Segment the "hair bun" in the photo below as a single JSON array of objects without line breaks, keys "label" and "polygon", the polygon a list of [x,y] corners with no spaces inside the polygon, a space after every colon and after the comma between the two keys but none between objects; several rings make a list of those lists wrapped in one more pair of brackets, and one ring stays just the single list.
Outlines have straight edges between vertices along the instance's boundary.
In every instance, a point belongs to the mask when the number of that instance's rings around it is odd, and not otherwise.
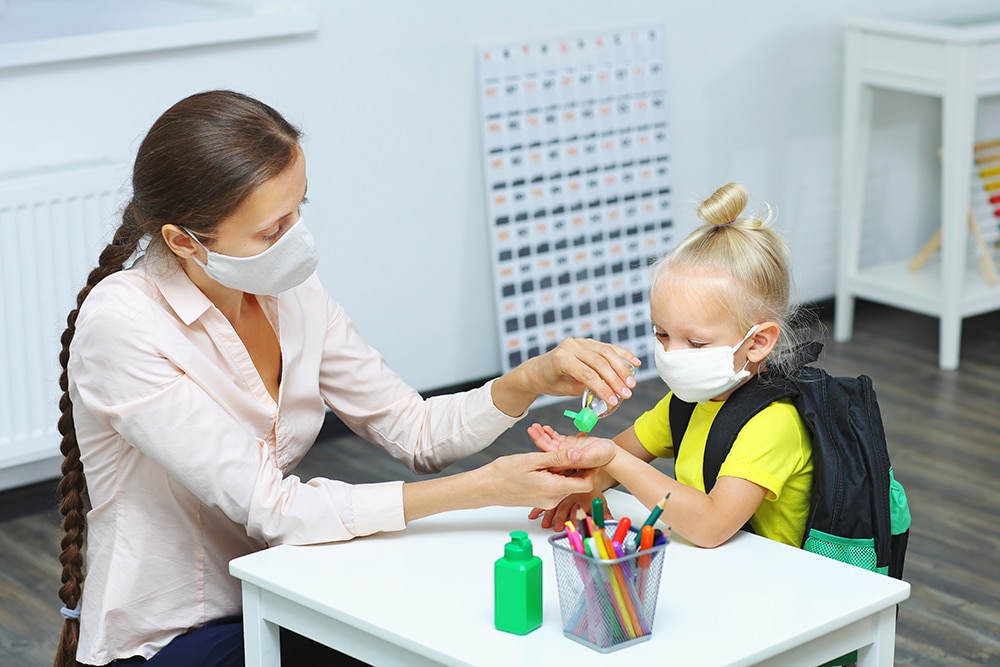
[{"label": "hair bun", "polygon": [[698,213],[699,217],[707,223],[717,227],[729,226],[738,219],[746,207],[749,200],[749,193],[746,187],[739,183],[731,182],[719,188],[700,205]]}]

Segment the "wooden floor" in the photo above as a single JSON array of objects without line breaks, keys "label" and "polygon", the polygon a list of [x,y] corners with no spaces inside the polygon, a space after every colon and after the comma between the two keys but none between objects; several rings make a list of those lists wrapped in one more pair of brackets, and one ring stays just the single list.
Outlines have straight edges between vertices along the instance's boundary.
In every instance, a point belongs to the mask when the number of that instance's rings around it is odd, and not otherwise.
[{"label": "wooden floor", "polygon": [[[899,608],[896,665],[965,667],[1000,664],[1000,390],[1000,312],[965,320],[960,371],[947,373],[937,368],[937,320],[873,304],[859,304],[853,341],[841,345],[827,339],[822,365],[834,374],[868,374],[873,378],[884,418],[896,477],[905,485],[914,517],[904,577],[912,584],[912,597]],[[56,592],[59,580],[57,553],[61,533],[54,510],[32,511],[17,517],[19,507],[55,501],[54,485],[43,483],[20,494],[0,494],[0,530],[0,666],[36,667],[49,666],[60,625]],[[354,482],[415,478],[389,458],[352,436],[334,434],[319,441],[297,472],[305,478],[323,474]],[[642,382],[636,396],[599,427],[611,434],[625,426],[662,396],[665,387],[656,379]],[[448,474],[483,463],[497,455],[530,448],[523,424],[514,428],[484,452],[449,469]],[[562,403],[536,409],[528,419],[563,424]]]}]

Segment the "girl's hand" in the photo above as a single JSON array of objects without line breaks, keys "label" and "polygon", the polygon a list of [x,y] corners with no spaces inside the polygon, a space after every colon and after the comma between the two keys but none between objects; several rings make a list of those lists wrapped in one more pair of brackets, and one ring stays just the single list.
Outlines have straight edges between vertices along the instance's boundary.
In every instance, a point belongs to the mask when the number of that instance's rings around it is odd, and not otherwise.
[{"label": "girl's hand", "polygon": [[638,368],[641,361],[625,348],[587,338],[565,338],[557,347],[546,353],[528,360],[494,382],[492,389],[494,404],[507,415],[516,416],[523,414],[539,395],[567,396],[582,395],[585,388],[589,388],[611,407],[630,397],[637,382],[625,361]]},{"label": "girl's hand", "polygon": [[573,436],[562,435],[550,426],[537,423],[533,423],[526,431],[540,451],[547,452],[553,452],[561,450],[587,447],[596,442],[603,441],[609,443],[612,447],[617,448],[616,444],[611,440],[581,434]]},{"label": "girl's hand", "polygon": [[593,498],[600,498],[605,508],[605,518],[609,519],[614,518],[602,492],[596,492],[597,486],[595,486],[595,490],[586,494],[575,494],[565,498],[553,508],[547,509],[536,507],[529,512],[528,519],[533,520],[541,516],[540,526],[546,529],[551,528],[557,532],[563,530],[566,522],[575,518],[578,508],[582,508],[589,514]]}]

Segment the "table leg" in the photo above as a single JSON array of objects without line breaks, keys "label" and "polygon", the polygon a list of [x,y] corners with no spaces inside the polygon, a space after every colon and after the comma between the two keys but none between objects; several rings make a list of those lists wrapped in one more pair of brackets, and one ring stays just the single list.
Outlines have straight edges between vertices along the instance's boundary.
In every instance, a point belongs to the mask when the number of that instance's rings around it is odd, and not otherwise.
[{"label": "table leg", "polygon": [[260,588],[244,581],[242,585],[245,662],[246,667],[281,667],[279,626],[266,620],[263,615],[262,592]]},{"label": "table leg", "polygon": [[894,651],[896,616],[896,604],[883,610],[872,619],[874,625],[872,629],[873,635],[873,642],[863,647],[858,650],[858,656],[857,667],[892,667],[894,659]]}]

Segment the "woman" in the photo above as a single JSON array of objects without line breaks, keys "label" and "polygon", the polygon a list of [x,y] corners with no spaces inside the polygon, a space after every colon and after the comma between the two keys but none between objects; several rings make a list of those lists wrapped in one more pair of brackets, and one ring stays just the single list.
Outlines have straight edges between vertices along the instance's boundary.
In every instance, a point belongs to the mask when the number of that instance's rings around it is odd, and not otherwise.
[{"label": "woman", "polygon": [[[60,485],[66,534],[62,543],[64,632],[56,665],[85,664],[242,664],[239,583],[227,574],[229,560],[270,545],[320,543],[404,528],[407,522],[439,512],[492,505],[550,507],[569,494],[590,492],[592,475],[560,475],[561,470],[593,468],[607,461],[613,450],[601,446],[503,457],[470,472],[413,483],[348,484],[328,479],[303,481],[289,473],[312,446],[328,407],[352,429],[417,472],[434,472],[486,446],[521,417],[539,394],[574,395],[586,385],[611,402],[630,396],[634,381],[621,357],[639,363],[629,352],[615,346],[575,338],[474,391],[422,400],[362,338],[344,310],[327,294],[316,274],[316,248],[300,215],[306,192],[306,168],[297,130],[269,106],[236,92],[214,91],[191,96],[175,104],[157,120],[137,150],[131,196],[119,226],[68,317],[61,356],[63,478]],[[84,522],[88,534],[86,595],[82,592]],[[308,664],[301,653],[288,658],[291,664]],[[92,509],[84,515],[83,493],[88,493]]]}]

